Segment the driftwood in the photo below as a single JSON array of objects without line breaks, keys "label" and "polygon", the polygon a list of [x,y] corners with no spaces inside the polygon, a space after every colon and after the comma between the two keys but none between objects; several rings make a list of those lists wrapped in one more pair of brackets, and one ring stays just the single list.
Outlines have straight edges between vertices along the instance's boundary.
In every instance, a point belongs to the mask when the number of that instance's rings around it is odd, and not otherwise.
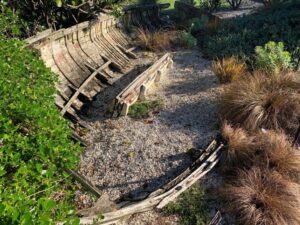
[{"label": "driftwood", "polygon": [[99,189],[89,182],[85,177],[81,175],[77,172],[67,168],[64,170],[70,174],[80,183],[81,183],[81,185],[92,193],[97,197],[100,197],[102,193]]},{"label": "driftwood", "polygon": [[[73,122],[86,127],[77,115],[77,111],[80,111],[86,101],[91,101],[97,93],[101,92],[107,84],[112,85],[118,73],[125,74],[131,70],[133,66],[131,58],[138,58],[133,52],[135,46],[132,46],[132,37],[128,34],[124,28],[124,20],[129,27],[133,23],[147,24],[151,20],[152,26],[159,27],[159,10],[168,6],[167,3],[162,5],[153,5],[129,7],[125,12],[124,18],[118,19],[112,16],[104,14],[99,14],[96,19],[78,24],[69,28],[56,31],[50,29],[30,38],[26,40],[28,48],[35,48],[39,50],[43,61],[52,71],[58,75],[59,81],[56,86],[58,90],[55,102],[62,114]],[[85,3],[75,7],[80,9],[88,3]]]},{"label": "driftwood", "polygon": [[123,202],[118,205],[120,209],[119,210],[101,214],[101,220],[97,215],[86,217],[80,218],[80,224],[92,224],[96,222],[96,224],[113,224],[122,218],[127,217],[134,214],[139,213],[145,212],[154,209],[161,209],[169,203],[175,200],[179,195],[190,187],[201,178],[207,174],[220,160],[220,154],[224,144],[219,144],[214,140],[196,161],[193,165],[173,180],[161,188],[151,194],[145,199],[141,201],[136,203],[128,202]]},{"label": "driftwood", "polygon": [[144,99],[147,91],[150,86],[155,82],[159,81],[161,76],[166,72],[166,70],[172,66],[173,62],[169,53],[167,53],[154,63],[154,64],[141,74],[134,80],[117,96],[115,100],[114,113],[114,117],[121,116],[126,116],[128,112],[130,106],[134,104],[138,99]]},{"label": "driftwood", "polygon": [[219,225],[221,223],[222,219],[222,217],[220,211],[218,211],[208,225]]}]

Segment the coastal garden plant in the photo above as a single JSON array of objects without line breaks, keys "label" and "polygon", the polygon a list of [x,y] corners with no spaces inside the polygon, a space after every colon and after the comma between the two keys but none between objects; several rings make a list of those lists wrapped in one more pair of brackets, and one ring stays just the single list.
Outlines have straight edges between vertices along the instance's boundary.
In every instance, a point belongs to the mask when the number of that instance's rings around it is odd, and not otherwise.
[{"label": "coastal garden plant", "polygon": [[197,37],[198,39],[198,44],[205,56],[212,59],[234,56],[240,58],[245,59],[251,67],[255,61],[255,46],[263,46],[270,41],[279,42],[283,42],[285,47],[285,51],[289,51],[291,55],[291,61],[294,66],[298,64],[300,56],[299,52],[300,40],[300,16],[299,12],[300,8],[300,1],[286,1],[268,8],[259,10],[257,13],[251,15],[229,19],[223,22],[212,32],[203,32],[203,35]]},{"label": "coastal garden plant", "polygon": [[197,185],[192,186],[188,191],[182,194],[178,200],[179,201],[173,202],[168,204],[165,209],[164,212],[168,214],[176,214],[179,216],[180,220],[180,224],[185,225],[189,225],[193,224],[198,225],[206,225],[208,221],[208,213],[206,205],[204,199],[205,192],[204,191],[199,184],[195,184]]},{"label": "coastal garden plant", "polygon": [[221,84],[222,83],[230,83],[230,82],[238,80],[241,76],[245,75],[246,71],[246,64],[244,63],[239,62],[235,57],[230,57],[228,58],[218,59],[213,61],[212,65],[212,69],[215,74],[218,78]]},{"label": "coastal garden plant", "polygon": [[78,218],[74,215],[73,192],[73,185],[69,174],[64,172],[64,168],[75,168],[78,161],[78,156],[81,150],[79,145],[70,140],[71,132],[67,122],[63,119],[54,103],[56,91],[55,87],[56,75],[51,72],[38,57],[34,51],[24,48],[24,44],[16,37],[22,33],[18,29],[18,20],[11,11],[7,10],[0,15],[0,69],[1,73],[0,86],[0,205],[0,224],[8,224],[13,225],[22,224],[26,225],[37,224],[54,224],[58,221],[66,221],[66,224],[78,224]]},{"label": "coastal garden plant", "polygon": [[256,55],[255,56],[255,64],[256,68],[264,71],[268,73],[277,74],[281,72],[282,71],[287,71],[292,68],[291,61],[291,56],[289,52],[284,50],[284,44],[281,42],[276,43],[276,42],[271,41],[262,46],[256,46],[255,51]]},{"label": "coastal garden plant", "polygon": [[222,134],[227,143],[227,148],[224,153],[222,170],[224,183],[219,189],[220,196],[224,202],[224,209],[234,217],[237,224],[267,224],[271,225],[284,224],[298,224],[300,220],[299,212],[299,193],[300,155],[297,149],[291,146],[289,139],[284,133],[270,130],[257,132],[251,134],[240,128],[233,128],[231,125],[225,124],[222,129]]},{"label": "coastal garden plant", "polygon": [[300,113],[300,93],[299,89],[300,85],[300,77],[298,73],[283,73],[273,76],[260,72],[256,72],[250,76],[247,76],[242,79],[232,83],[225,88],[219,98],[220,102],[219,106],[221,119],[229,121],[228,122],[237,127],[241,127],[250,131],[256,131],[263,128],[268,129],[282,130],[293,138],[299,125]]}]

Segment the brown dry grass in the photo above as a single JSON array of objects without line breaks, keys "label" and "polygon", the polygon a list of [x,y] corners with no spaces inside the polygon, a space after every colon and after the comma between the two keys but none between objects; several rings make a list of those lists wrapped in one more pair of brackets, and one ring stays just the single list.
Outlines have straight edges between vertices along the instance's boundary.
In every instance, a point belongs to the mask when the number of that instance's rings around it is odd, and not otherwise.
[{"label": "brown dry grass", "polygon": [[300,74],[282,74],[278,76],[267,76],[263,74],[254,74],[238,81],[234,82],[226,87],[220,97],[220,114],[222,119],[225,120],[238,127],[242,127],[247,130],[252,131],[259,130],[260,128],[282,130],[287,134],[294,136],[298,126],[300,117]]},{"label": "brown dry grass", "polygon": [[152,51],[162,51],[171,49],[171,48],[177,37],[179,33],[179,31],[165,31],[159,30],[161,31],[155,31],[151,32],[151,31],[139,28],[137,31],[137,43],[142,49]]},{"label": "brown dry grass", "polygon": [[223,136],[228,144],[228,148],[225,152],[224,161],[224,169],[225,175],[230,175],[235,174],[236,168],[248,169],[254,166],[275,170],[285,177],[294,181],[295,182],[300,183],[300,152],[291,146],[291,143],[288,139],[285,134],[281,132],[269,131],[265,133],[261,132],[250,135],[240,128],[234,128],[227,124],[225,124],[222,130]]},{"label": "brown dry grass", "polygon": [[227,141],[227,150],[223,153],[225,153],[224,160],[224,170],[228,170],[235,169],[235,167],[246,166],[250,166],[253,164],[252,157],[255,151],[255,147],[253,141],[253,137],[249,135],[246,131],[241,128],[234,128],[226,123],[225,123],[222,128],[222,134],[223,138]]},{"label": "brown dry grass", "polygon": [[269,170],[263,170],[257,167],[256,167],[246,171],[240,169],[237,173],[237,177],[228,182],[219,190],[221,195],[225,201],[225,210],[226,210],[235,217],[237,224],[246,225],[293,225],[300,224],[300,210],[299,189],[299,185],[285,179],[277,172]]},{"label": "brown dry grass", "polygon": [[237,80],[246,73],[246,64],[244,63],[239,62],[235,57],[230,57],[228,58],[218,59],[212,62],[212,69],[215,74],[218,78],[221,84],[222,83],[228,83]]}]

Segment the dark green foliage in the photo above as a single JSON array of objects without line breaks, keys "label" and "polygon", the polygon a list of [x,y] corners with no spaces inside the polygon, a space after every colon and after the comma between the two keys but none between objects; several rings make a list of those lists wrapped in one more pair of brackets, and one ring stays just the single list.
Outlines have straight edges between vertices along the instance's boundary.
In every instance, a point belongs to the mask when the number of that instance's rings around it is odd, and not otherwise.
[{"label": "dark green foliage", "polygon": [[128,115],[133,118],[140,119],[140,118],[144,118],[148,117],[150,112],[154,110],[158,110],[162,105],[162,104],[160,101],[156,100],[154,101],[148,101],[138,102],[131,106],[129,109]]},{"label": "dark green foliage", "polygon": [[182,32],[178,38],[177,37],[176,44],[179,46],[185,48],[192,48],[196,46],[197,44],[197,40],[191,33],[187,32],[183,31],[185,32]]},{"label": "dark green foliage", "polygon": [[72,189],[69,175],[63,172],[64,167],[75,168],[80,150],[78,145],[69,140],[71,133],[67,123],[61,116],[54,103],[56,75],[51,72],[33,52],[24,48],[22,42],[16,39],[8,39],[4,37],[19,33],[16,26],[12,29],[7,29],[14,19],[9,13],[0,15],[1,32],[0,39],[0,69],[1,73],[0,84],[0,199],[0,224],[14,225],[19,224],[29,225],[36,224],[53,224],[59,220],[71,220],[76,224],[72,202]]},{"label": "dark green foliage", "polygon": [[292,55],[293,62],[297,64],[300,54],[299,55],[300,37],[300,1],[290,3],[286,3],[267,9],[262,10],[256,14],[239,18],[236,18],[223,22],[213,34],[206,33],[199,37],[199,43],[205,55],[210,58],[216,58],[229,57],[233,55],[243,58],[247,58],[248,63],[252,63],[254,58],[254,50],[256,46],[262,46],[270,41],[283,42],[286,48]]},{"label": "dark green foliage", "polygon": [[178,202],[173,202],[167,205],[164,211],[168,214],[178,214],[180,218],[180,224],[185,225],[206,225],[208,221],[207,214],[207,208],[205,204],[203,199],[204,195],[204,192],[202,188],[198,185],[193,185],[195,186],[191,187],[189,191],[183,193],[177,201]]},{"label": "dark green foliage", "polygon": [[13,10],[17,14],[26,22],[26,29],[23,30],[25,36],[29,36],[39,31],[49,28],[56,30],[60,28],[67,27],[74,25],[81,22],[95,18],[100,9],[103,8],[108,7],[113,9],[113,13],[120,14],[120,9],[114,4],[122,0],[95,0],[91,1],[87,0],[23,0],[17,1],[7,0],[3,0],[0,2],[0,6],[6,6]]},{"label": "dark green foliage", "polygon": [[205,28],[205,27],[208,23],[209,19],[207,16],[203,15],[203,16],[200,17],[202,18],[194,18],[189,20],[189,25],[190,29],[189,27],[191,33],[193,34],[197,34],[198,33]]}]

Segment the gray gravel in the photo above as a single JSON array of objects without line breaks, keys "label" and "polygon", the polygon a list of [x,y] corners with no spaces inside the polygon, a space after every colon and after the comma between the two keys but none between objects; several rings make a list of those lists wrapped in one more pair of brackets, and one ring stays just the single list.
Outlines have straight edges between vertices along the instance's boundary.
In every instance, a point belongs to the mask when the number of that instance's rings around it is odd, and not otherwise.
[{"label": "gray gravel", "polygon": [[[215,101],[219,88],[215,77],[210,68],[211,62],[203,59],[198,50],[174,51],[174,68],[165,75],[159,84],[153,87],[148,99],[162,100],[163,104],[162,109],[148,118],[139,120],[126,117],[114,119],[104,119],[102,110],[97,110],[97,106],[101,105],[100,96],[89,111],[91,118],[103,118],[99,121],[91,122],[93,129],[86,135],[89,145],[81,158],[80,173],[84,175],[94,184],[110,196],[110,200],[115,200],[125,195],[136,196],[142,196],[147,192],[153,191],[179,174],[191,164],[191,157],[186,153],[188,149],[204,147],[215,137],[217,130],[216,106]],[[140,222],[134,224],[153,224]]]}]

